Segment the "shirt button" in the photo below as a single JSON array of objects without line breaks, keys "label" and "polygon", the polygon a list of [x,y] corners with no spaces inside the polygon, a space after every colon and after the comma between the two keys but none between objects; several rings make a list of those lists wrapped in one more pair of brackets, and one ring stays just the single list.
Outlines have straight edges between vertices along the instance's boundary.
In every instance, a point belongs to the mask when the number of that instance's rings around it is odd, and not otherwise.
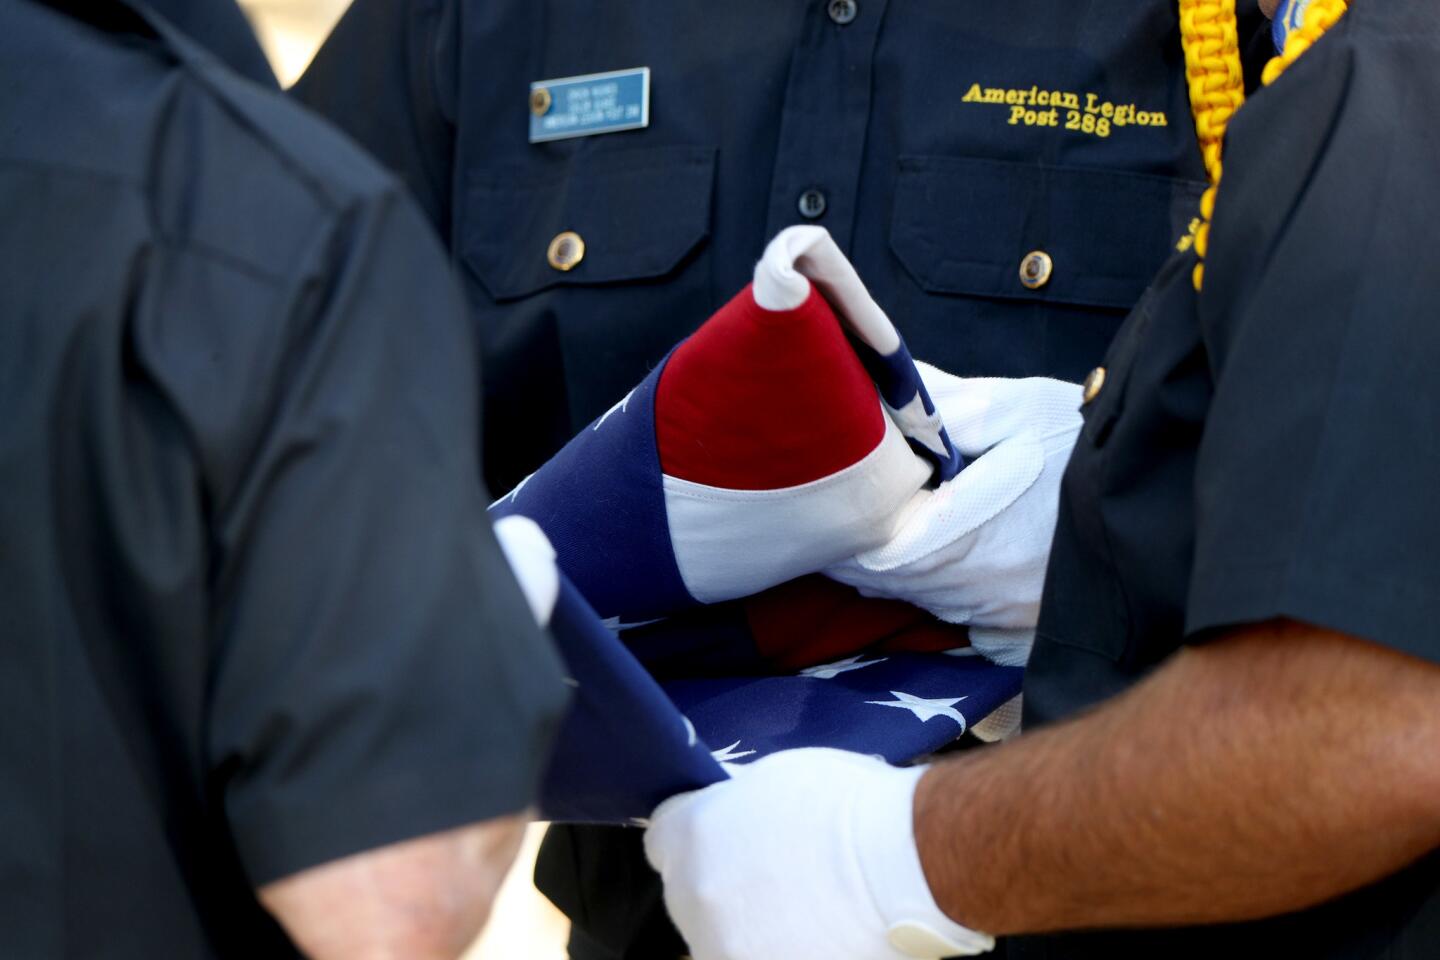
[{"label": "shirt button", "polygon": [[843,26],[851,23],[856,17],[858,13],[858,4],[853,0],[830,0],[828,7],[828,13],[830,18],[835,24]]},{"label": "shirt button", "polygon": [[825,194],[818,189],[811,188],[805,191],[800,195],[797,205],[800,214],[808,219],[817,219],[825,213],[828,204]]},{"label": "shirt button", "polygon": [[1088,404],[1097,398],[1104,386],[1107,374],[1105,367],[1097,367],[1088,374],[1084,382],[1082,399],[1084,404]]},{"label": "shirt button", "polygon": [[1028,254],[1022,259],[1019,270],[1020,281],[1025,288],[1032,290],[1037,290],[1046,286],[1050,281],[1053,271],[1053,260],[1046,252],[1037,250]]},{"label": "shirt button", "polygon": [[584,259],[586,250],[584,240],[574,231],[565,231],[555,236],[550,243],[547,252],[547,259],[550,266],[558,271],[567,272],[573,269]]}]

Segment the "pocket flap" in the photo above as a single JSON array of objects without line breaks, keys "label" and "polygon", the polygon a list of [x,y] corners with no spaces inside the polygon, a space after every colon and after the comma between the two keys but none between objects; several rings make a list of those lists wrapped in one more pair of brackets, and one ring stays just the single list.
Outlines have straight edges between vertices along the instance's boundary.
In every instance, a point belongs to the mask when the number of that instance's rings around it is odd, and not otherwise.
[{"label": "pocket flap", "polygon": [[[970,158],[902,157],[892,227],[892,249],[917,282],[929,292],[1066,303],[1128,309],[1142,294],[1197,210],[1204,183],[1158,176]],[[1044,284],[1032,290],[1021,281],[1021,263],[1034,251],[1049,255],[1050,276]]]},{"label": "pocket flap", "polygon": [[[673,271],[708,234],[715,156],[714,149],[689,147],[651,148],[603,152],[582,151],[508,168],[487,168],[470,175],[460,249],[464,260],[496,301],[520,298],[553,286],[598,284],[663,276]],[[554,238],[567,231],[576,234],[584,243],[584,255],[568,272],[551,265],[549,251]]]}]

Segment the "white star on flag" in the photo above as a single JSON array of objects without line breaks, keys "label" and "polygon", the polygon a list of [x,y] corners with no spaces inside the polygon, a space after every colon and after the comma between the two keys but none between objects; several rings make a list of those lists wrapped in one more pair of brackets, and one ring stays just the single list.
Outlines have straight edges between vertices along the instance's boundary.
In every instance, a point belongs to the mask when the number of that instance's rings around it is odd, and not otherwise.
[{"label": "white star on flag", "polygon": [[533,476],[533,473],[523,479],[507,494],[490,505],[493,507],[508,500],[513,503],[518,495],[530,480]]},{"label": "white star on flag", "polygon": [[611,416],[617,412],[627,412],[628,408],[628,404],[635,391],[632,389],[625,397],[614,405],[602,415],[592,428],[593,431],[598,431]]},{"label": "white star on flag", "polygon": [[618,633],[662,622],[665,618],[637,621],[624,621],[619,615],[602,620],[603,625],[612,632]]},{"label": "white star on flag", "polygon": [[904,435],[916,440],[938,456],[945,457],[947,452],[941,436],[944,426],[943,422],[938,413],[926,413],[923,396],[917,391],[915,397],[903,407],[897,410],[884,403],[884,406]]},{"label": "white star on flag", "polygon": [[814,666],[805,668],[800,671],[799,675],[824,680],[832,679],[845,672],[862,669],[871,665],[885,662],[889,658],[883,658],[861,662],[862,656],[855,656],[828,664]]},{"label": "white star on flag", "polygon": [[935,717],[942,716],[953,720],[960,725],[962,733],[966,728],[966,720],[953,706],[968,698],[964,697],[949,699],[926,699],[897,691],[891,691],[892,695],[898,699],[894,701],[866,701],[867,704],[878,705],[908,710],[924,723]]},{"label": "white star on flag", "polygon": [[734,752],[740,745],[741,741],[737,741],[726,747],[721,750],[716,751],[712,751],[712,757],[719,762],[724,763],[731,762],[755,754],[754,750]]}]

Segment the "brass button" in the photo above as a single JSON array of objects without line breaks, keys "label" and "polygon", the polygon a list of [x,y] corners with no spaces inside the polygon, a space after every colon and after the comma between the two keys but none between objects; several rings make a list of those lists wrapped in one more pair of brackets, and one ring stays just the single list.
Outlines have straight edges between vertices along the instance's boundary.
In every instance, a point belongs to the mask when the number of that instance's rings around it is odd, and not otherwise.
[{"label": "brass button", "polygon": [[553,101],[552,96],[548,88],[540,87],[532,90],[529,97],[531,112],[536,116],[543,116],[550,110]]},{"label": "brass button", "polygon": [[572,231],[565,231],[555,236],[549,245],[547,253],[547,259],[551,267],[562,272],[567,272],[575,268],[585,257],[585,244],[581,236]]},{"label": "brass button", "polygon": [[1051,278],[1053,271],[1053,261],[1049,254],[1038,250],[1025,255],[1020,265],[1019,274],[1022,285],[1031,290],[1038,290],[1047,285]]},{"label": "brass button", "polygon": [[1107,374],[1105,367],[1097,367],[1088,374],[1083,385],[1083,403],[1088,404],[1097,398],[1104,386]]}]

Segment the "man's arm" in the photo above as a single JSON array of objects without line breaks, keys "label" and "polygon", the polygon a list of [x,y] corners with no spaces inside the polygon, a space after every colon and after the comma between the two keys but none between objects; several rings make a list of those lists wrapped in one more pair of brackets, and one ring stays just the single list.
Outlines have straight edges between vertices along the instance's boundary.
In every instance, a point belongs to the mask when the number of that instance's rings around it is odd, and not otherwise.
[{"label": "man's arm", "polygon": [[242,401],[262,419],[240,467],[215,484],[223,549],[215,596],[218,641],[205,744],[237,854],[263,902],[314,956],[457,956],[483,921],[491,895],[513,853],[518,812],[531,804],[566,696],[560,663],[492,533],[477,448],[479,397],[474,336],[443,255],[412,203],[354,160],[346,174],[364,187],[298,263],[294,310],[270,325],[276,355],[254,366],[255,389]]},{"label": "man's arm", "polygon": [[1293,622],[1248,628],[1180,654],[1127,694],[1067,724],[931,768],[915,792],[915,836],[926,878],[941,909],[968,927],[998,934],[1082,928],[1194,924],[1251,919],[1312,906],[1394,872],[1440,845],[1440,667],[1356,639]]},{"label": "man's arm", "polygon": [[416,839],[332,861],[263,886],[259,891],[260,902],[275,916],[304,953],[315,960],[360,960],[401,957],[417,960],[449,960],[462,954],[486,923],[493,900],[520,843],[526,817],[517,814]]},{"label": "man's arm", "polygon": [[646,854],[665,880],[667,906],[698,960],[757,960],[777,956],[842,956],[863,960],[972,955],[992,946],[988,934],[1241,921],[1311,906],[1398,870],[1440,843],[1440,667],[1356,639],[1288,622],[1244,629],[1179,654],[1131,691],[1060,726],[926,768],[897,769],[858,754],[822,749],[781,752],[735,770],[735,779],[665,802],[651,817]]}]

